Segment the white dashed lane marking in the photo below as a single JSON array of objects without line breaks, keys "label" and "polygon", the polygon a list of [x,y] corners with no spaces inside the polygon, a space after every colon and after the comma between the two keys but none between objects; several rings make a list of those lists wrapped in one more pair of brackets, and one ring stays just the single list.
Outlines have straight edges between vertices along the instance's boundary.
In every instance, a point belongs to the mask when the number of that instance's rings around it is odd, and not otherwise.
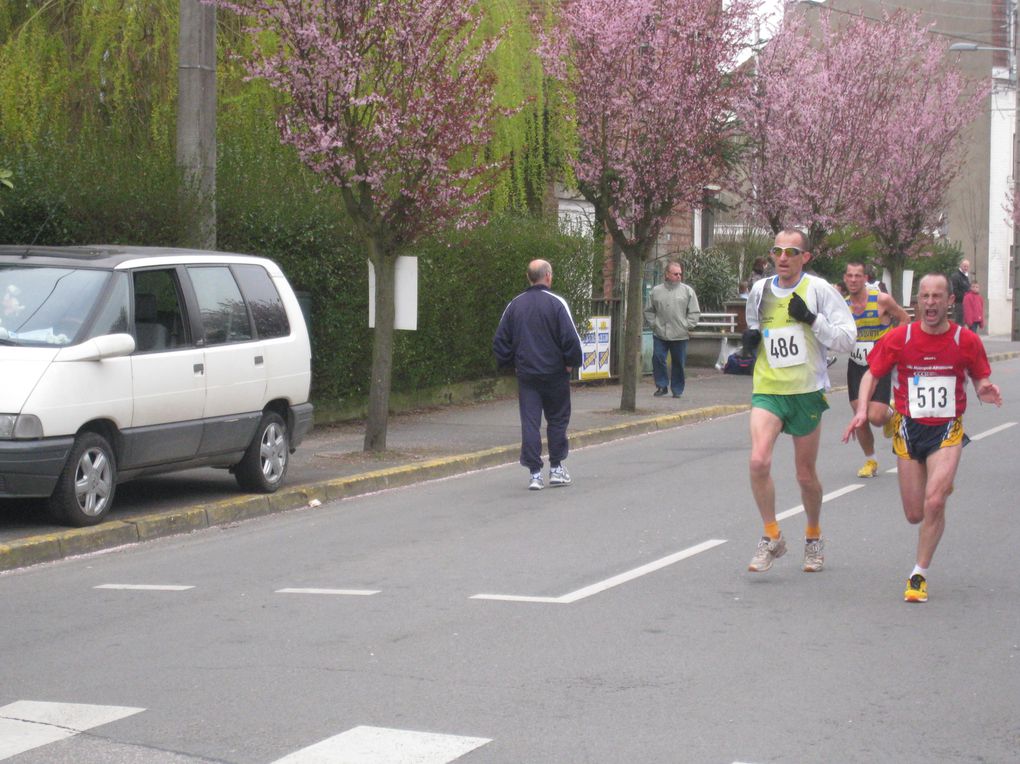
[{"label": "white dashed lane marking", "polygon": [[275,593],[286,594],[334,595],[349,596],[370,596],[380,593],[380,590],[339,589],[325,588],[285,588],[274,591]]},{"label": "white dashed lane marking", "polygon": [[186,591],[196,587],[189,585],[161,585],[139,584],[103,584],[93,587],[97,589],[122,590],[151,591]]}]

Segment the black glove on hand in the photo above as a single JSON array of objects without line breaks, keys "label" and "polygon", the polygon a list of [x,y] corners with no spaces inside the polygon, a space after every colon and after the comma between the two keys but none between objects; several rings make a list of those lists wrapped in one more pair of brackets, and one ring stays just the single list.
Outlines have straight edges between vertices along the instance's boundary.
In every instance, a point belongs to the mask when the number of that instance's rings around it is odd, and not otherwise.
[{"label": "black glove on hand", "polygon": [[791,298],[788,307],[788,313],[790,317],[796,320],[807,324],[812,325],[816,319],[816,314],[809,311],[806,304],[799,294],[795,292]]},{"label": "black glove on hand", "polygon": [[760,343],[762,336],[760,331],[756,329],[752,330],[748,329],[742,334],[742,345],[740,355],[745,358],[752,356]]}]

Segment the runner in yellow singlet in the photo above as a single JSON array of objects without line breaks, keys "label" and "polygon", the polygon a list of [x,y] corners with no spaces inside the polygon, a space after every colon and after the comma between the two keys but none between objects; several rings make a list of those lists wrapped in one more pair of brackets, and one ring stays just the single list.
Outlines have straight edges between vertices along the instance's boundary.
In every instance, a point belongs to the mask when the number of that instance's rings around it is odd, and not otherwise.
[{"label": "runner in yellow singlet", "polygon": [[824,561],[820,522],[822,487],[815,468],[819,446],[821,414],[828,408],[824,392],[830,387],[826,359],[827,351],[850,352],[856,337],[856,325],[842,296],[825,280],[802,272],[811,256],[805,235],[796,230],[782,230],[776,237],[771,253],[777,275],[757,281],[750,291],[746,309],[748,332],[758,346],[754,373],[750,428],[751,434],[750,483],[765,530],[748,568],[753,572],[767,572],[774,560],[786,553],[786,543],[777,523],[771,464],[775,444],[782,431],[793,436],[796,472],[807,521],[803,570],[809,572],[821,571]]}]

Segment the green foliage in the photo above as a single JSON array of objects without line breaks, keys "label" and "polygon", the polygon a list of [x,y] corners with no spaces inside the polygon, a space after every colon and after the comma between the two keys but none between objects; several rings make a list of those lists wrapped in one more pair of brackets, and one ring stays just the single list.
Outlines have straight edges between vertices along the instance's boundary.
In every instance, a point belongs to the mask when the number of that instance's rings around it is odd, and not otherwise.
[{"label": "green foliage", "polygon": [[6,215],[0,223],[0,243],[34,243],[58,245],[76,243],[145,243],[173,245],[182,226],[182,205],[178,198],[179,174],[171,157],[152,154],[138,154],[129,147],[99,140],[67,146],[47,144],[40,149],[23,149],[16,158],[12,169],[18,192],[5,207]]},{"label": "green foliage", "polygon": [[961,243],[944,239],[938,239],[931,243],[915,256],[908,258],[906,267],[913,270],[915,285],[921,277],[930,273],[937,273],[950,274],[956,269],[964,256],[963,249]]},{"label": "green foliage", "polygon": [[[0,169],[0,191],[7,189],[9,190],[15,188],[10,178],[14,177],[10,170]],[[0,205],[0,217],[4,214],[2,205]]]},{"label": "green foliage", "polygon": [[590,315],[589,302],[595,244],[589,239],[566,235],[540,219],[505,213],[474,230],[455,232],[424,242],[413,251],[419,258],[419,319],[417,332],[398,332],[393,373],[394,388],[408,390],[491,375],[496,371],[491,351],[493,335],[506,304],[527,287],[526,267],[535,258],[547,259],[554,268],[553,289],[567,300],[578,323]]},{"label": "green foliage", "polygon": [[678,259],[684,266],[684,282],[688,284],[695,290],[702,312],[718,312],[723,310],[724,302],[735,298],[737,294],[737,271],[726,252],[717,248],[701,249],[694,247],[675,254],[672,259]]},{"label": "green foliage", "polygon": [[[125,3],[121,0],[20,0],[0,3],[0,159],[12,172],[0,189],[14,182],[18,194],[4,194],[0,242],[55,244],[116,243],[177,246],[193,200],[183,196],[174,154],[177,87],[178,0]],[[551,116],[545,79],[532,51],[531,11],[542,14],[553,0],[527,3],[483,0],[493,27],[509,27],[509,38],[494,57],[500,105],[526,107],[500,125],[486,160],[507,160],[507,168],[488,206],[498,212],[490,223],[474,231],[452,233],[419,246],[419,332],[398,332],[393,377],[395,391],[492,375],[491,338],[505,304],[526,286],[526,262],[540,256],[554,263],[556,291],[568,298],[578,321],[587,314],[593,264],[602,251],[593,242],[564,235],[534,216],[542,210],[548,180],[564,149],[560,117]],[[243,55],[250,42],[241,20],[222,9],[217,13],[218,61],[218,131],[217,218],[219,249],[267,255],[278,261],[311,307],[314,395],[336,400],[367,394],[372,335],[367,326],[368,288],[366,257],[333,190],[322,186],[280,142],[275,123],[280,97],[260,81],[246,82],[240,65],[227,51]]]}]

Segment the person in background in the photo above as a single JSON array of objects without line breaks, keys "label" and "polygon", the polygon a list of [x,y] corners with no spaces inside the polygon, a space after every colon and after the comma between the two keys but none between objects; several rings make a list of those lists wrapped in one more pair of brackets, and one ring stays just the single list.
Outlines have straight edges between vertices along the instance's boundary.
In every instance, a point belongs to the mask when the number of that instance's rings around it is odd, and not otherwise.
[{"label": "person in background", "polygon": [[964,324],[963,309],[963,301],[965,296],[970,289],[969,271],[970,265],[969,261],[964,258],[959,265],[957,270],[953,271],[949,277],[954,302],[952,306],[952,317],[955,322],[959,324]]},{"label": "person in background", "polygon": [[[683,267],[679,261],[669,261],[666,265],[663,283],[652,288],[644,315],[645,319],[652,329],[653,341],[653,372],[656,388],[655,397],[666,395],[671,389],[673,398],[681,398],[685,388],[685,368],[688,340],[692,331],[700,319],[700,306],[694,289],[682,281]],[[671,368],[667,376],[667,355],[671,356]]]},{"label": "person in background", "polygon": [[749,286],[753,286],[755,282],[765,277],[768,262],[766,258],[760,257],[753,261],[751,274],[748,280]]},{"label": "person in background", "polygon": [[566,301],[551,291],[553,275],[552,266],[545,260],[535,259],[528,265],[527,276],[531,286],[508,304],[500,320],[493,342],[493,350],[500,368],[515,367],[518,384],[519,409],[522,431],[521,464],[530,470],[529,490],[543,489],[541,425],[543,413],[546,418],[550,469],[549,484],[555,487],[571,485],[571,477],[562,463],[569,451],[567,431],[571,413],[570,376],[573,368],[580,365],[582,358],[581,341]]},{"label": "person in background", "polygon": [[[866,279],[864,264],[858,261],[849,261],[845,267],[843,284],[847,293],[846,300],[857,326],[857,340],[848,360],[847,373],[848,396],[852,411],[857,411],[860,382],[867,369],[867,357],[877,341],[895,324],[909,323],[909,314],[889,295],[882,292]],[[878,474],[878,463],[875,457],[875,443],[871,426],[884,427],[894,413],[889,405],[891,398],[891,375],[886,375],[876,381],[875,390],[867,407],[868,420],[855,435],[865,455],[865,464],[857,471],[857,477],[872,478]]]},{"label": "person in background", "polygon": [[964,295],[963,302],[963,316],[964,324],[970,329],[976,333],[979,328],[983,328],[984,302],[983,298],[980,293],[979,285],[977,281],[971,281],[969,291]]},{"label": "person in background", "polygon": [[738,298],[744,300],[748,298],[750,286],[749,282],[745,280],[738,283]]}]

